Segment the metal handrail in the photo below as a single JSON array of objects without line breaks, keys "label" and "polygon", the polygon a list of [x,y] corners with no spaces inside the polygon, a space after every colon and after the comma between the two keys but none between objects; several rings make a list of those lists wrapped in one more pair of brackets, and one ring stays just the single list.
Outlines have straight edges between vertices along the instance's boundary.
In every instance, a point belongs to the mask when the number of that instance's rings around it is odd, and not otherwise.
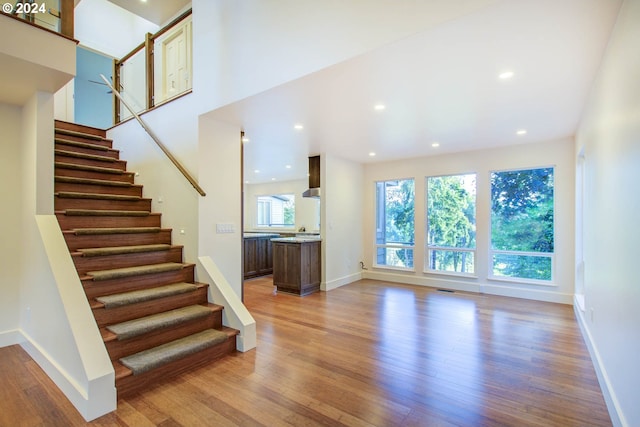
[{"label": "metal handrail", "polygon": [[132,108],[123,98],[118,90],[116,90],[108,79],[102,74],[99,75],[117,97],[133,115],[143,128],[171,161],[202,197],[206,196],[206,194],[196,181],[183,166],[162,143],[157,136]]}]

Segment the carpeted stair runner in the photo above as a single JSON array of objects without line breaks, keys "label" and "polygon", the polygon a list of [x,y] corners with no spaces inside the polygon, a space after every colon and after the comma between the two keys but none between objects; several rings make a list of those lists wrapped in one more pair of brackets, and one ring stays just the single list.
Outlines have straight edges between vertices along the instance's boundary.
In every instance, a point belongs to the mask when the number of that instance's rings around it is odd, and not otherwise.
[{"label": "carpeted stair runner", "polygon": [[60,168],[76,170],[95,172],[114,174],[122,174],[127,172],[120,169],[108,168],[103,167],[82,165],[76,164],[59,162],[55,162],[53,166]]},{"label": "carpeted stair runner", "polygon": [[105,180],[89,178],[71,177],[63,176],[54,176],[55,181],[63,183],[82,184],[103,185],[107,186],[128,187],[132,186],[133,184],[127,182],[121,181],[117,181]]},{"label": "carpeted stair runner", "polygon": [[129,254],[149,252],[165,251],[171,249],[171,245],[165,244],[153,244],[151,245],[136,245],[112,247],[92,248],[85,248],[79,249],[76,251],[82,253],[82,256],[87,257],[111,255]]},{"label": "carpeted stair runner", "polygon": [[53,154],[69,157],[79,158],[84,159],[101,161],[108,162],[112,163],[117,161],[117,159],[111,157],[89,154],[81,153],[70,151],[55,149]]},{"label": "carpeted stair runner", "polygon": [[161,227],[132,227],[130,228],[82,228],[74,229],[73,232],[76,235],[102,235],[119,234],[142,233],[156,233],[161,231]]},{"label": "carpeted stair runner", "polygon": [[138,196],[134,196],[114,194],[91,193],[69,192],[58,192],[54,194],[61,198],[84,199],[114,200],[123,201],[137,201],[143,199]]},{"label": "carpeted stair runner", "polygon": [[188,283],[177,283],[154,288],[132,291],[118,294],[96,297],[97,301],[103,304],[106,309],[109,309],[152,300],[181,294],[193,291],[199,287],[194,284]]},{"label": "carpeted stair runner", "polygon": [[223,332],[213,329],[209,329],[172,342],[119,359],[121,363],[132,371],[135,376],[186,356],[216,345],[227,340],[227,335]]},{"label": "carpeted stair runner", "polygon": [[199,305],[193,305],[184,307],[116,324],[108,326],[105,328],[117,335],[117,339],[120,341],[132,338],[164,328],[166,328],[190,321],[209,316],[212,312],[209,308]]},{"label": "carpeted stair runner", "polygon": [[106,146],[95,144],[64,139],[62,138],[55,138],[55,142],[60,144],[82,148],[97,150],[102,151],[109,151],[109,148]]},{"label": "carpeted stair runner", "polygon": [[90,271],[86,273],[88,276],[92,277],[93,281],[99,281],[115,279],[119,278],[130,277],[147,274],[153,274],[179,270],[183,268],[183,264],[177,263],[163,263],[159,264],[155,264],[121,268],[108,270],[94,271]]},{"label": "carpeted stair runner", "polygon": [[114,210],[102,210],[80,209],[65,209],[65,214],[69,216],[147,216],[151,213],[147,211],[136,211]]}]

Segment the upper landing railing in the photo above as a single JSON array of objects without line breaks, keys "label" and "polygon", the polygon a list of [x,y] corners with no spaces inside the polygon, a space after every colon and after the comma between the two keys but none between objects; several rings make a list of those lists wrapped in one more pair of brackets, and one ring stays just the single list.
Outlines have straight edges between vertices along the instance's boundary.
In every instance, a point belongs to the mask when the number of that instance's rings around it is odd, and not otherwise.
[{"label": "upper landing railing", "polygon": [[2,13],[24,21],[50,31],[61,34],[71,39],[74,39],[74,0],[21,0],[17,1],[6,1],[2,3]]},{"label": "upper landing railing", "polygon": [[[154,34],[147,33],[144,41],[120,59],[114,59],[113,66],[113,84],[134,109],[137,114],[151,109],[160,104],[190,91],[192,87],[191,56],[191,18],[192,12],[190,8]],[[131,117],[114,93],[113,112],[113,123],[117,124]]]}]

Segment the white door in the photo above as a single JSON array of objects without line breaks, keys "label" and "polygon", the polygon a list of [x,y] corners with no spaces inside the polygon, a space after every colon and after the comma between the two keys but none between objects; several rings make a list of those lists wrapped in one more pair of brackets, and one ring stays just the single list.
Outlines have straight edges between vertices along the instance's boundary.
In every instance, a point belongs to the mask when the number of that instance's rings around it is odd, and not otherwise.
[{"label": "white door", "polygon": [[162,42],[164,63],[163,84],[163,99],[167,99],[190,89],[190,70],[189,33],[190,25],[184,25]]}]

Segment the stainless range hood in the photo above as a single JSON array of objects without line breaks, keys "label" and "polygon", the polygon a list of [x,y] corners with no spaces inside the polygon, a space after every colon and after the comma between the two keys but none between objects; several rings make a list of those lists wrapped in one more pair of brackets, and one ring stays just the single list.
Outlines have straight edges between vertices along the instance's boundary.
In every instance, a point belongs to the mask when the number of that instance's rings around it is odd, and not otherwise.
[{"label": "stainless range hood", "polygon": [[321,193],[320,184],[320,156],[313,156],[309,158],[309,189],[308,189],[302,193],[302,197],[315,198],[320,198]]},{"label": "stainless range hood", "polygon": [[310,188],[306,190],[302,193],[302,197],[313,198],[320,198],[321,194],[321,191],[319,187],[315,188]]}]

